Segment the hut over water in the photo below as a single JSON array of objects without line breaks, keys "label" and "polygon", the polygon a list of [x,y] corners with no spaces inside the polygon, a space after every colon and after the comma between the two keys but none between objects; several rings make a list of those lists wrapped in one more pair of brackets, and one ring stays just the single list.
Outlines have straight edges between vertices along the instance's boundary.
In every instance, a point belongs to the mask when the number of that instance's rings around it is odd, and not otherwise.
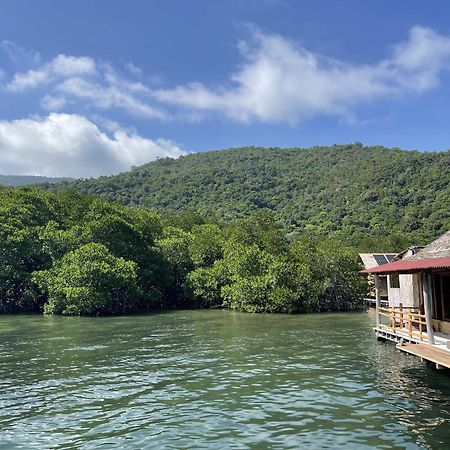
[{"label": "hut over water", "polygon": [[[359,253],[358,258],[358,262],[362,263],[365,269],[371,269],[388,263],[394,260],[396,253],[385,253]],[[384,275],[379,275],[381,301],[384,303],[388,303],[388,293],[389,289],[388,282],[388,276]],[[374,275],[369,274],[367,275],[368,281],[368,287],[369,287],[366,300],[371,304],[375,304],[375,288]]]},{"label": "hut over water", "polygon": [[[392,340],[398,343],[397,347],[401,350],[414,354],[435,363],[437,367],[445,367],[450,368],[450,230],[435,241],[416,252],[405,252],[397,256],[393,261],[383,265],[363,270],[363,274],[373,274],[375,278],[376,308],[376,322],[375,333],[378,338]],[[384,309],[381,305],[381,276],[398,277],[404,275],[410,276],[411,283],[406,286],[399,285],[397,301],[389,302],[389,307]]]}]

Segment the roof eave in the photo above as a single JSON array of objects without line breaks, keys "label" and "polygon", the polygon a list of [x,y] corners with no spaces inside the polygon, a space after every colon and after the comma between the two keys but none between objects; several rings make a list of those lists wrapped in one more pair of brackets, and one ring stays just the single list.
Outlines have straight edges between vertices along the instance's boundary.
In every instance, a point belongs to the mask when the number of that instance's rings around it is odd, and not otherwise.
[{"label": "roof eave", "polygon": [[450,270],[450,257],[442,257],[444,258],[439,258],[415,260],[398,260],[381,266],[363,270],[361,273],[365,274],[369,273],[374,274],[384,275],[396,273],[409,274],[409,273],[426,272],[446,271]]}]

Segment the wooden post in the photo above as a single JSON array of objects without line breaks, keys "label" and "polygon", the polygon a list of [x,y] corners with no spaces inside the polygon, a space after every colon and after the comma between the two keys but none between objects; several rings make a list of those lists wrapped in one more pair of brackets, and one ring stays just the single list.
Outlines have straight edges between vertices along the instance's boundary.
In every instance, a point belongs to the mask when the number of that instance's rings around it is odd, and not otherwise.
[{"label": "wooden post", "polygon": [[421,315],[419,315],[419,336],[420,340],[423,340],[423,332],[422,334],[423,330],[422,319]]},{"label": "wooden post", "polygon": [[426,323],[427,331],[428,342],[433,345],[435,343],[434,339],[434,335],[432,325],[432,320],[431,313],[432,309],[431,304],[432,299],[431,296],[431,276],[426,274],[425,272],[422,272],[422,283],[423,289],[424,307]]},{"label": "wooden post", "polygon": [[376,328],[379,329],[380,325],[380,316],[381,296],[381,289],[379,276],[380,275],[376,274],[374,275],[375,281],[375,286],[376,306]]},{"label": "wooden post", "polygon": [[399,326],[401,330],[404,326],[403,315],[403,307],[402,303],[399,303],[399,308],[400,322]]},{"label": "wooden post", "polygon": [[412,320],[413,316],[412,316],[411,312],[408,312],[408,318],[409,322],[408,327],[409,337],[412,337]]}]

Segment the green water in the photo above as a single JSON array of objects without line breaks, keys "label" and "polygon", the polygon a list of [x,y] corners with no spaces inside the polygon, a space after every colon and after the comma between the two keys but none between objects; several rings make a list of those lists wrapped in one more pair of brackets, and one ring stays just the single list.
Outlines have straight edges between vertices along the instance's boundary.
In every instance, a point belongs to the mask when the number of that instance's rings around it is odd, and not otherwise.
[{"label": "green water", "polygon": [[373,316],[369,313],[306,315],[255,315],[221,311],[180,311],[140,316],[109,318],[74,318],[31,316],[0,316],[0,448],[83,448],[177,448],[251,448],[255,449],[274,448],[450,448],[450,376],[429,367],[416,358],[399,353],[392,344],[377,343],[372,332]]}]

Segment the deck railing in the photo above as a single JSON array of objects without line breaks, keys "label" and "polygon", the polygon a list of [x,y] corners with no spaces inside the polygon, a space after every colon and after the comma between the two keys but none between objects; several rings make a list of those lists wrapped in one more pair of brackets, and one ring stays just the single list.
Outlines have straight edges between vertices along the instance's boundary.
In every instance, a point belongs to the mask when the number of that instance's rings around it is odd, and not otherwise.
[{"label": "deck railing", "polygon": [[407,334],[411,338],[413,337],[418,338],[423,341],[427,341],[429,337],[423,332],[426,331],[426,321],[425,314],[421,314],[420,309],[416,307],[406,307],[401,305],[387,308],[383,307],[379,307],[379,314],[388,318],[388,324],[380,325],[384,328],[391,329],[393,333]]}]

